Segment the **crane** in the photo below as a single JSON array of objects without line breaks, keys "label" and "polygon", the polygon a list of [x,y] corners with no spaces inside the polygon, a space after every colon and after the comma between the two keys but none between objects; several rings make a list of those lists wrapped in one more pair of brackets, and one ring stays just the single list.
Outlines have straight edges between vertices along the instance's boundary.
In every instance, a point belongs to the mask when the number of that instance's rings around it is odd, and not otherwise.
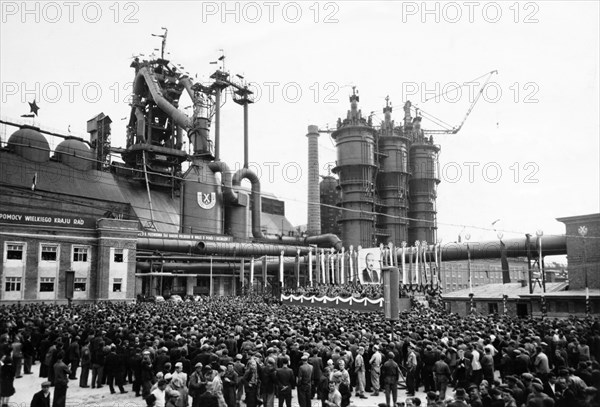
[{"label": "crane", "polygon": [[[498,70],[493,70],[485,74],[466,83],[472,83],[485,76],[486,78],[469,107],[462,120],[458,126],[452,126],[430,114],[415,106],[411,106],[417,116],[423,117],[431,121],[444,128],[445,129],[423,129],[424,134],[455,134],[459,132],[472,111],[475,105],[480,98],[485,88],[494,74],[498,74]],[[433,98],[439,97],[446,93],[448,93],[453,90],[449,90],[444,93],[433,96],[425,100],[425,102]]]}]

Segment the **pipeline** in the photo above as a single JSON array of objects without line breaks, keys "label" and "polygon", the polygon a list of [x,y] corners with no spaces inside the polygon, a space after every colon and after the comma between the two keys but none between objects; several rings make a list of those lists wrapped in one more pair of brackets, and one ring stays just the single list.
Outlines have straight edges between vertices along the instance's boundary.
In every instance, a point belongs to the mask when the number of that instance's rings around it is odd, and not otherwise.
[{"label": "pipeline", "polygon": [[[214,271],[235,271],[239,270],[239,263],[213,263],[212,265],[209,263],[155,263],[153,264],[163,272],[172,272],[180,270],[189,272],[198,271],[207,271],[211,269]],[[152,264],[151,262],[138,261],[136,264],[136,270],[139,272],[150,272]]]},{"label": "pipeline", "polygon": [[293,245],[316,246],[322,248],[333,248],[339,252],[343,248],[343,243],[336,234],[323,234],[314,236],[302,237],[276,236],[278,237],[265,237],[265,243],[271,243],[275,241],[282,245]]},{"label": "pipeline", "polygon": [[[501,247],[499,239],[493,241],[458,243],[449,243],[441,246],[441,255],[443,261],[467,260],[470,254],[471,260],[484,259],[501,258]],[[563,255],[567,254],[566,236],[548,236],[543,238],[543,256]],[[527,238],[503,239],[506,251],[506,256],[511,258],[522,257],[526,257],[528,253]],[[534,257],[539,257],[536,241],[536,237],[532,237],[529,242],[529,248],[530,254]],[[427,254],[433,254],[434,250],[434,245],[429,245],[427,249]],[[398,254],[399,261],[402,254]],[[408,253],[405,258],[408,260]]]},{"label": "pipeline", "polygon": [[[230,262],[213,262],[211,267],[211,263],[183,263],[179,262],[165,263],[153,263],[142,261],[136,261],[136,268],[137,272],[151,272],[153,264],[156,268],[157,272],[174,272],[178,271],[189,272],[205,272],[211,269],[215,272],[231,271],[236,272],[240,270],[240,263]],[[279,260],[272,260],[267,262],[267,270],[279,270]],[[296,266],[296,262],[284,262],[284,270],[294,270]],[[254,266],[255,270],[262,270],[263,262],[257,261]],[[245,270],[249,269],[251,263],[247,261],[244,265]],[[300,261],[300,264],[305,264],[304,262]]]},{"label": "pipeline", "polygon": [[209,168],[214,172],[220,172],[222,175],[222,183],[223,197],[226,202],[230,204],[234,204],[238,202],[238,193],[233,189],[233,185],[237,186],[241,185],[242,178],[250,180],[252,187],[252,194],[254,201],[252,213],[252,233],[254,238],[259,239],[264,238],[261,228],[261,194],[260,181],[257,175],[252,171],[246,168],[241,169],[232,177],[230,169],[225,162],[219,161],[214,161],[209,163]]},{"label": "pipeline", "polygon": [[251,183],[251,188],[253,201],[252,220],[252,234],[255,239],[259,239],[264,238],[261,228],[261,213],[262,209],[260,180],[254,172],[247,168],[242,168],[236,172],[233,178],[233,185],[240,186],[243,179],[248,179]]},{"label": "pipeline", "polygon": [[158,107],[170,116],[178,126],[180,126],[187,130],[191,128],[191,119],[184,113],[179,110],[164,98],[152,71],[147,67],[141,67],[134,81],[134,88],[133,90],[135,94],[143,94],[143,89],[142,87],[145,82],[154,100]]},{"label": "pipeline", "polygon": [[266,255],[269,256],[279,256],[283,252],[285,256],[295,256],[299,251],[300,255],[307,254],[313,248],[306,246],[301,246],[281,245],[262,243],[249,243],[227,242],[197,242],[195,252],[205,254],[228,254],[232,256],[255,256],[257,257]]}]

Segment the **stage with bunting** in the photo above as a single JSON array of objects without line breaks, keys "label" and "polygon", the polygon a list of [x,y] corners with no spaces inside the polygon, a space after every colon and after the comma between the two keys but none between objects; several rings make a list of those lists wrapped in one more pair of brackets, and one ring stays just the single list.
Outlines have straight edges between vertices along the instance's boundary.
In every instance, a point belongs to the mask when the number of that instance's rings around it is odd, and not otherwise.
[{"label": "stage with bunting", "polygon": [[[379,298],[373,299],[369,298],[343,297],[314,296],[292,295],[281,295],[281,300],[283,304],[301,306],[327,308],[348,309],[360,312],[384,312],[384,298]],[[410,310],[411,302],[411,298],[399,298],[399,312]]]}]

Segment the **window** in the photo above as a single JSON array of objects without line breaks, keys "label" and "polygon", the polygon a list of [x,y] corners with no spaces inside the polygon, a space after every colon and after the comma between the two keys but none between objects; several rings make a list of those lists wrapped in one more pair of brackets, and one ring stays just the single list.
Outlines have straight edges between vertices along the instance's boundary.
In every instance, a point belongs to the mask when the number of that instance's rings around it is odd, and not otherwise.
[{"label": "window", "polygon": [[488,313],[491,314],[497,314],[498,312],[498,303],[494,303],[496,302],[492,303],[488,303]]},{"label": "window", "polygon": [[53,292],[54,290],[54,284],[55,278],[51,277],[52,278],[47,278],[44,277],[40,278],[40,292]]},{"label": "window", "polygon": [[114,251],[113,261],[116,263],[120,263],[123,262],[123,255],[124,249],[121,249],[115,248]]},{"label": "window", "polygon": [[87,262],[88,260],[88,247],[77,246],[73,246],[73,262]]},{"label": "window", "polygon": [[6,282],[5,287],[5,291],[8,292],[21,291],[21,277],[6,277],[5,282]]},{"label": "window", "polygon": [[7,244],[7,254],[6,256],[7,260],[22,260],[23,258],[23,254],[24,244]]},{"label": "window", "polygon": [[85,278],[75,278],[74,281],[74,291],[81,292],[82,292],[86,291],[86,287],[87,279]]},{"label": "window", "polygon": [[56,261],[57,259],[58,246],[54,245],[42,245],[41,254],[41,260],[46,261]]},{"label": "window", "polygon": [[122,278],[117,278],[113,279],[113,292],[121,292],[122,284]]}]

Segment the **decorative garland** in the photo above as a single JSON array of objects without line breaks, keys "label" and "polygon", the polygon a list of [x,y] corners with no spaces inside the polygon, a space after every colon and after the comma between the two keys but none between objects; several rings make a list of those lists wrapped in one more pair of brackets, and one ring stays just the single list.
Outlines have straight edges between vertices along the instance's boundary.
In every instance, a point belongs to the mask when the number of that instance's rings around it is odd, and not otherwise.
[{"label": "decorative garland", "polygon": [[336,302],[334,303],[339,304],[339,302],[348,303],[351,305],[354,303],[362,304],[366,307],[369,303],[383,308],[383,298],[376,299],[364,298],[358,299],[351,297],[344,298],[340,297],[332,297],[324,296],[320,297],[316,296],[290,295],[286,295],[282,294],[281,296],[282,300],[292,301],[290,300],[299,301],[302,303],[305,301],[313,303],[315,302],[320,302],[324,304]]}]

